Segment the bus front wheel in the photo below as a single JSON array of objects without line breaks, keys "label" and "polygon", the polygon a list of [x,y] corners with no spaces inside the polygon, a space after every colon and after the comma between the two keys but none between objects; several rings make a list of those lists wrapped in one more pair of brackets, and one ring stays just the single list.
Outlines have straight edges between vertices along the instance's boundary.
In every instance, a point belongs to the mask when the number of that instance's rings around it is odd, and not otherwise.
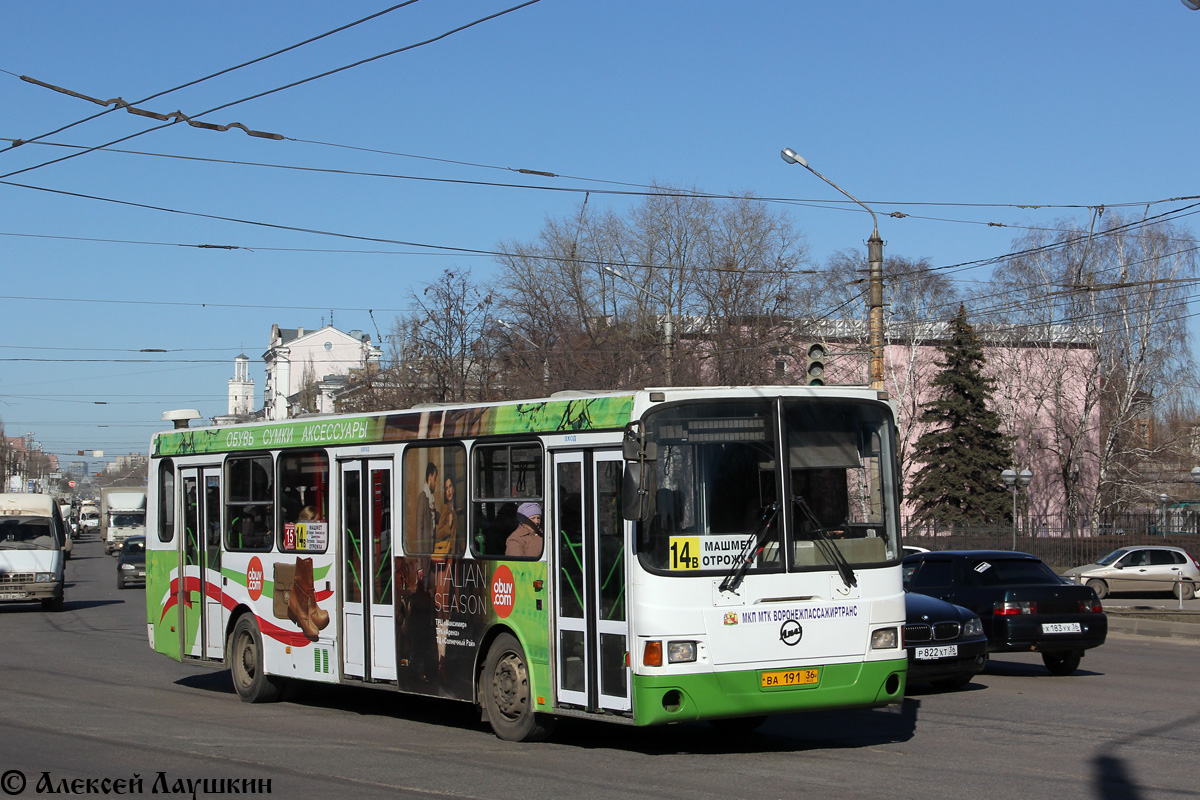
[{"label": "bus front wheel", "polygon": [[551,734],[554,724],[553,718],[534,712],[532,700],[528,665],[521,645],[511,634],[503,633],[496,638],[489,649],[481,679],[481,701],[486,711],[489,723],[498,737],[510,741],[543,741]]},{"label": "bus front wheel", "polygon": [[282,680],[267,675],[264,668],[262,638],[252,615],[246,613],[237,622],[230,637],[229,650],[229,661],[232,680],[236,691],[242,701],[250,703],[272,702],[278,699],[282,684]]}]

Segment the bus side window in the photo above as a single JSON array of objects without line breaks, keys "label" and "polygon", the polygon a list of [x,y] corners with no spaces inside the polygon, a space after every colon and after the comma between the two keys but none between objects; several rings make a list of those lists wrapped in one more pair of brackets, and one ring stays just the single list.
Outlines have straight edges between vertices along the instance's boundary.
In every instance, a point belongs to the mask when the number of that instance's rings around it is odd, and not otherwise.
[{"label": "bus side window", "polygon": [[274,465],[269,455],[234,457],[227,460],[224,475],[227,528],[226,533],[226,548],[232,551],[267,551],[271,549],[273,537],[274,503],[273,493],[274,477]]},{"label": "bus side window", "polygon": [[518,528],[517,509],[523,503],[536,503],[544,509],[543,451],[539,443],[475,446],[471,455],[473,479],[471,486],[470,522],[471,546],[475,555],[487,558],[504,558],[508,536]]},{"label": "bus side window", "polygon": [[159,463],[158,524],[157,536],[160,542],[167,543],[173,541],[175,530],[175,472],[173,462],[169,459]]}]

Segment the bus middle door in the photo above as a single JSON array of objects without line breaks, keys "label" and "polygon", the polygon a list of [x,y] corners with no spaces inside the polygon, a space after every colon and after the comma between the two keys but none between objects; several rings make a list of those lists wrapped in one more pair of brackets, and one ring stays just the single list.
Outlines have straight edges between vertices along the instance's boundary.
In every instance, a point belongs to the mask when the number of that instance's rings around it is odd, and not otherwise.
[{"label": "bus middle door", "polygon": [[620,451],[575,451],[554,453],[554,550],[556,613],[554,618],[556,701],[593,710],[627,711],[631,708],[629,670],[626,664],[629,632],[627,615],[625,525],[621,515],[620,493],[623,463]]},{"label": "bus middle door", "polygon": [[342,653],[344,674],[370,681],[392,681],[396,680],[395,617],[393,598],[393,544],[392,463],[387,460],[341,461],[341,487],[343,620],[344,642]]}]

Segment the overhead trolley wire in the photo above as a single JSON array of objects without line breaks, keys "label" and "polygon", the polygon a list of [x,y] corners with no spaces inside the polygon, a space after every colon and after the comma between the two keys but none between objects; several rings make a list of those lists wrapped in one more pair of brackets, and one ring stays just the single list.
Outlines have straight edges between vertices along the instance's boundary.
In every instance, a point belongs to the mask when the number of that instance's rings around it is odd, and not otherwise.
[{"label": "overhead trolley wire", "polygon": [[[542,0],[527,0],[522,3],[457,27],[425,40],[373,56],[268,90],[216,106],[194,115],[180,115],[183,119],[177,118],[163,124],[93,147],[46,162],[3,174],[0,178],[8,178],[83,155],[177,124],[181,121],[188,121],[247,102],[277,93],[385,58],[431,44],[473,27],[537,3]],[[419,0],[410,0],[391,9],[403,7]]]}]

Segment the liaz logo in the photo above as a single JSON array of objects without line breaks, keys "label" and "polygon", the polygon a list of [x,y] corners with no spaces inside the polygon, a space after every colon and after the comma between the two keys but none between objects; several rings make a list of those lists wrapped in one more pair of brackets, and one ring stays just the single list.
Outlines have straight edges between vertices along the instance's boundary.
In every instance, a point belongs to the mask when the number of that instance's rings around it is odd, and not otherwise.
[{"label": "liaz logo", "polygon": [[492,606],[500,618],[507,618],[512,612],[515,601],[514,578],[510,569],[506,565],[502,565],[497,568],[491,583],[491,594]]},{"label": "liaz logo", "polygon": [[258,601],[262,594],[264,579],[264,572],[260,559],[256,556],[251,558],[247,570],[246,583],[249,594],[252,601]]}]

